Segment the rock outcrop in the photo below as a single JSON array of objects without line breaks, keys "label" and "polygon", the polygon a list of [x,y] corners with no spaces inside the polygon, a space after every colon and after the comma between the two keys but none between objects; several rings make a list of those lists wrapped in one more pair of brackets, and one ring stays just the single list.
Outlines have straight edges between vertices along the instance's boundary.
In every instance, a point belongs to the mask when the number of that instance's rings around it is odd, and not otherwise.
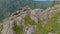
[{"label": "rock outcrop", "polygon": [[[47,8],[46,10],[38,9],[33,9],[33,10],[29,8],[26,8],[19,10],[11,15],[10,17],[4,20],[3,21],[2,25],[3,25],[2,33],[0,34],[15,34],[12,28],[13,25],[16,24],[20,26],[20,25],[24,26],[23,31],[24,34],[33,34],[36,30],[37,29],[36,25],[29,25],[31,24],[26,25],[24,19],[24,18],[26,15],[30,16],[31,19],[35,21],[35,23],[38,23],[39,19],[43,20],[44,21],[42,25],[42,27],[45,27],[48,22],[48,20],[51,16],[51,13],[56,12],[59,8],[60,10],[59,6],[60,8],[60,5],[55,5],[55,6],[51,8]],[[58,19],[59,20],[60,16]],[[60,22],[60,21],[59,21],[59,22]]]}]

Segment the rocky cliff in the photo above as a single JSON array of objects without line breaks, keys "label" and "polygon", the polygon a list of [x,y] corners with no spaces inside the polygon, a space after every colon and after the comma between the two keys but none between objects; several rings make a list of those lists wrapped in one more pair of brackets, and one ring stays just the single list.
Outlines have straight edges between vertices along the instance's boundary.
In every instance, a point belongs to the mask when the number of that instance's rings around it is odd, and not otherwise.
[{"label": "rocky cliff", "polygon": [[1,24],[2,28],[1,34],[59,34],[60,32],[60,5],[55,5],[54,7],[50,7],[45,10],[39,9],[34,9],[26,8],[22,8],[16,12],[15,12],[9,17],[3,20],[3,23]]}]

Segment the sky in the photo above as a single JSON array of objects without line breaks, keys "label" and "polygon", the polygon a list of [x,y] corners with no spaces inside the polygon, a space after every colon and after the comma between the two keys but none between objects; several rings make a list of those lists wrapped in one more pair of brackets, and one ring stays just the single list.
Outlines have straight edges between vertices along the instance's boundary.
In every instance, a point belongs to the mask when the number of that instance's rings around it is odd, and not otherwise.
[{"label": "sky", "polygon": [[36,1],[54,1],[52,0],[33,0]]}]

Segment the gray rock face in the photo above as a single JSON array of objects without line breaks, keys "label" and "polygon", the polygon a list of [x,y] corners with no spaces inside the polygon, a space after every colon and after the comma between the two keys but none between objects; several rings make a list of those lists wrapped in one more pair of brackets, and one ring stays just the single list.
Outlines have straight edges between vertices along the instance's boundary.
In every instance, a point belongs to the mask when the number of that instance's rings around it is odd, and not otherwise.
[{"label": "gray rock face", "polygon": [[33,34],[36,29],[36,26],[34,25],[28,25],[30,26],[25,26],[24,29],[24,34]]},{"label": "gray rock face", "polygon": [[13,34],[12,25],[13,27],[13,21],[8,20],[5,22],[3,22],[3,27],[2,34]]},{"label": "gray rock face", "polygon": [[38,20],[39,19],[40,19],[42,15],[41,15],[43,11],[42,9],[35,9],[31,11],[31,19],[33,19],[37,24]]}]

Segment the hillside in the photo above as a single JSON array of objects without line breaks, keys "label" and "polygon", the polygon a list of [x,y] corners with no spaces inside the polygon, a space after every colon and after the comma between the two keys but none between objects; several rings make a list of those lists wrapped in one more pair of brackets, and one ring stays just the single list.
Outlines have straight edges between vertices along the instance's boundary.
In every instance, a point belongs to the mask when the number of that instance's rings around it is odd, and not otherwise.
[{"label": "hillside", "polygon": [[45,10],[39,9],[34,9],[28,8],[24,7],[26,8],[21,8],[21,9],[15,12],[9,17],[3,20],[3,21],[0,26],[1,28],[0,29],[0,33],[3,34],[60,34],[60,5],[55,5],[54,7],[50,7]]}]

